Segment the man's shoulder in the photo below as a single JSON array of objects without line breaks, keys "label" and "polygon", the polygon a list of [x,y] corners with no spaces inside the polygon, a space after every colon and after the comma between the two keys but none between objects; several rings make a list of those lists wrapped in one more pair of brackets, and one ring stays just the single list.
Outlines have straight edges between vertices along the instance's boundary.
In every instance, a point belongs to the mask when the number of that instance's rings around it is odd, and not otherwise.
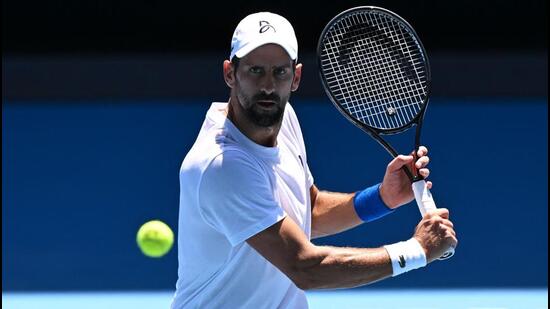
[{"label": "man's shoulder", "polygon": [[208,142],[204,143],[196,143],[188,153],[184,160],[184,164],[186,163],[196,165],[202,165],[206,168],[214,164],[217,166],[232,164],[231,165],[246,163],[245,162],[255,161],[254,157],[248,153],[237,144],[225,143]]},{"label": "man's shoulder", "polygon": [[255,157],[239,147],[234,145],[228,145],[221,148],[219,152],[216,155],[212,156],[210,162],[207,167],[210,170],[214,170],[218,173],[233,175],[254,171],[260,171],[261,169],[259,162]]},{"label": "man's shoulder", "polygon": [[296,112],[290,103],[287,103],[285,110],[285,115],[281,129],[281,133],[289,137],[291,141],[302,140],[302,133]]},{"label": "man's shoulder", "polygon": [[[239,145],[234,143],[208,140],[201,141],[197,141],[187,154],[182,165],[193,166],[197,167],[200,166],[204,169],[214,167],[218,167],[240,165],[249,165],[251,161],[254,163],[258,160]],[[210,137],[211,139],[215,139],[217,137]],[[219,136],[218,136],[218,138],[224,138]]]},{"label": "man's shoulder", "polygon": [[295,119],[297,118],[295,110],[290,102],[287,102],[285,109],[285,116],[288,117]]}]

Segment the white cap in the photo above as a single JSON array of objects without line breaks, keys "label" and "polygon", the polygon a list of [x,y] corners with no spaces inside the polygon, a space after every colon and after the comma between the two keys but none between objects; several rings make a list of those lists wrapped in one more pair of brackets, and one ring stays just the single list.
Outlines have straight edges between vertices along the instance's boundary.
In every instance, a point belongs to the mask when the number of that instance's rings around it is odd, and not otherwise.
[{"label": "white cap", "polygon": [[297,60],[298,45],[296,37],[292,26],[288,20],[281,16],[273,13],[265,12],[260,12],[249,15],[240,21],[235,30],[232,38],[230,60],[235,56],[241,58],[245,56],[250,52],[260,46],[271,43],[279,45],[286,50],[292,60]]}]

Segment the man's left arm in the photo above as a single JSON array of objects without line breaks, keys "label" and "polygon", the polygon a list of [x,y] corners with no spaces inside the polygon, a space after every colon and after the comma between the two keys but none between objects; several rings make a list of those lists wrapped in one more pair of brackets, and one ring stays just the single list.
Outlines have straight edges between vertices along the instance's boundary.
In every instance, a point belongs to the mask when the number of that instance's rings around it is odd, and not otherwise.
[{"label": "man's left arm", "polygon": [[356,193],[341,193],[321,191],[313,184],[310,189],[312,204],[312,238],[326,236],[338,233],[354,227],[363,223],[355,211],[353,204],[353,198]]},{"label": "man's left arm", "polygon": [[[380,186],[372,187],[367,194],[362,194],[366,196],[370,195],[379,198],[378,204],[383,204],[383,206],[375,205],[378,203],[362,196],[356,198],[356,194],[360,194],[363,192],[353,193],[340,193],[324,191],[319,190],[314,184],[310,189],[312,209],[312,238],[326,236],[339,233],[357,226],[365,222],[365,216],[369,216],[372,212],[372,207],[386,207],[388,212],[412,201],[414,197],[409,179],[402,170],[403,166],[411,165],[414,159],[413,155],[399,155],[388,164],[384,178]],[[428,149],[422,145],[417,153],[418,160],[415,163],[415,167],[419,169],[419,173],[425,178],[429,176],[429,171],[425,166],[430,162],[427,155]],[[428,188],[431,188],[432,183],[428,181]],[[375,212],[386,211],[383,209],[373,211]]]}]

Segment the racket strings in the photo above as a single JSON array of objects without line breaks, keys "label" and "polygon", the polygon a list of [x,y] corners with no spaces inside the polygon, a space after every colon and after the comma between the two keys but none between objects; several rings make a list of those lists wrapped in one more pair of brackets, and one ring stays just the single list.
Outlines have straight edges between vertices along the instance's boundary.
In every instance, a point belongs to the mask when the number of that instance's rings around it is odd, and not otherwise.
[{"label": "racket strings", "polygon": [[[377,78],[379,83],[381,82],[383,86],[387,86],[387,85],[391,86],[391,84],[387,82],[388,79],[385,71],[380,68],[380,66],[376,66],[376,64],[369,63],[375,70],[375,79]],[[378,51],[374,60],[394,60],[394,59],[390,57],[392,53],[380,53]],[[386,93],[382,92],[382,96],[385,100],[387,96],[383,95],[388,93],[387,88],[385,92]],[[395,92],[396,89],[389,88],[391,92]],[[355,51],[353,51],[353,58],[357,58],[355,56]],[[361,80],[362,83],[366,82],[365,80]],[[371,33],[366,33],[366,35],[371,35]],[[392,93],[392,96],[396,94]],[[369,76],[367,75],[362,75],[365,76]],[[415,94],[414,92],[413,95]]]},{"label": "racket strings", "polygon": [[[379,65],[377,68],[376,64],[369,64],[375,68],[375,72],[374,76],[375,80],[377,79],[379,84],[383,86],[392,86],[388,81],[388,77],[386,74],[386,72],[381,69]],[[376,93],[378,98],[384,100],[382,101],[387,101],[389,95],[395,95],[396,89],[391,89],[393,88],[388,89],[386,87],[385,91]],[[376,57],[374,57],[374,61],[379,61],[394,60],[389,56],[392,56],[392,53],[380,53],[376,50]],[[380,105],[378,105],[378,113],[375,113],[375,115],[382,115]],[[372,30],[369,34],[367,31],[366,35],[372,35]],[[360,81],[364,83],[369,81],[362,80]],[[351,56],[355,58],[355,51],[353,51],[354,56]],[[400,120],[400,124],[404,123]],[[365,59],[360,59],[364,62]],[[378,33],[377,36],[381,36]],[[362,76],[368,76],[367,74]],[[393,92],[390,94],[387,92]]]},{"label": "racket strings", "polygon": [[427,85],[428,75],[425,57],[416,39],[403,24],[384,14],[360,12],[346,16],[334,24],[327,32],[324,39],[324,47],[321,54],[321,69],[330,90],[343,108],[359,120],[370,126],[383,129],[391,129],[405,126],[417,116],[427,95]]},{"label": "racket strings", "polygon": [[[372,69],[371,72],[367,72],[363,67],[361,70],[353,71],[355,73],[360,71],[361,75],[366,78],[357,79],[357,81],[364,85],[366,84],[367,88],[362,90],[371,91],[377,100],[387,104],[391,96],[397,96],[399,90],[397,85],[391,82],[391,78],[402,78],[402,76],[388,76],[384,64],[395,60],[390,53],[380,53],[379,50],[375,50],[377,55],[371,59],[365,59],[364,54],[357,53],[358,47],[355,47],[355,49],[352,53],[352,58],[358,61],[355,62],[363,63],[367,62]],[[377,116],[382,115],[386,112],[382,104],[374,104],[374,107],[369,108],[362,105],[363,109],[358,110],[352,106],[355,112],[362,112],[363,116],[367,116],[369,115],[364,115],[366,111],[370,112],[371,116]],[[377,82],[384,88],[382,89],[377,89],[370,86]],[[405,99],[418,94],[410,91],[409,90]],[[400,124],[401,125],[405,122],[399,114]],[[401,106],[401,108],[413,106],[411,103],[407,105]],[[417,113],[414,111],[408,114],[410,116]],[[362,92],[364,95],[365,91]]]}]

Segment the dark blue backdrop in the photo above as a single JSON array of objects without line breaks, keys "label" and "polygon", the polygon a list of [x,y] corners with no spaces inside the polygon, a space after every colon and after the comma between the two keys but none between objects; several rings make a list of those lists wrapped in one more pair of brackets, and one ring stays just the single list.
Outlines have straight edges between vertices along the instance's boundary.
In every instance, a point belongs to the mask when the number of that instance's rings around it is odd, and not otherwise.
[{"label": "dark blue backdrop", "polygon": [[[178,172],[181,161],[192,144],[210,102],[205,99],[186,102],[87,101],[83,102],[3,102],[2,125],[2,280],[3,290],[106,289],[174,289],[177,271],[176,249],[161,259],[150,259],[141,254],[135,244],[135,234],[140,224],[151,219],[161,219],[177,230],[178,198]],[[460,241],[456,256],[449,261],[432,263],[428,268],[374,284],[373,287],[394,287],[547,286],[548,238],[548,176],[547,101],[534,99],[454,100],[434,98],[428,111],[423,132],[423,142],[430,147],[433,193],[439,207],[449,207]],[[325,98],[316,101],[296,100],[293,104],[301,121],[309,157],[309,163],[317,184],[322,190],[351,191],[379,181],[390,158],[375,142],[341,117]],[[420,217],[415,205],[411,203],[390,216],[339,235],[317,240],[319,244],[355,246],[377,246],[409,238]],[[409,152],[412,146],[410,133],[396,141],[401,152]]]}]

